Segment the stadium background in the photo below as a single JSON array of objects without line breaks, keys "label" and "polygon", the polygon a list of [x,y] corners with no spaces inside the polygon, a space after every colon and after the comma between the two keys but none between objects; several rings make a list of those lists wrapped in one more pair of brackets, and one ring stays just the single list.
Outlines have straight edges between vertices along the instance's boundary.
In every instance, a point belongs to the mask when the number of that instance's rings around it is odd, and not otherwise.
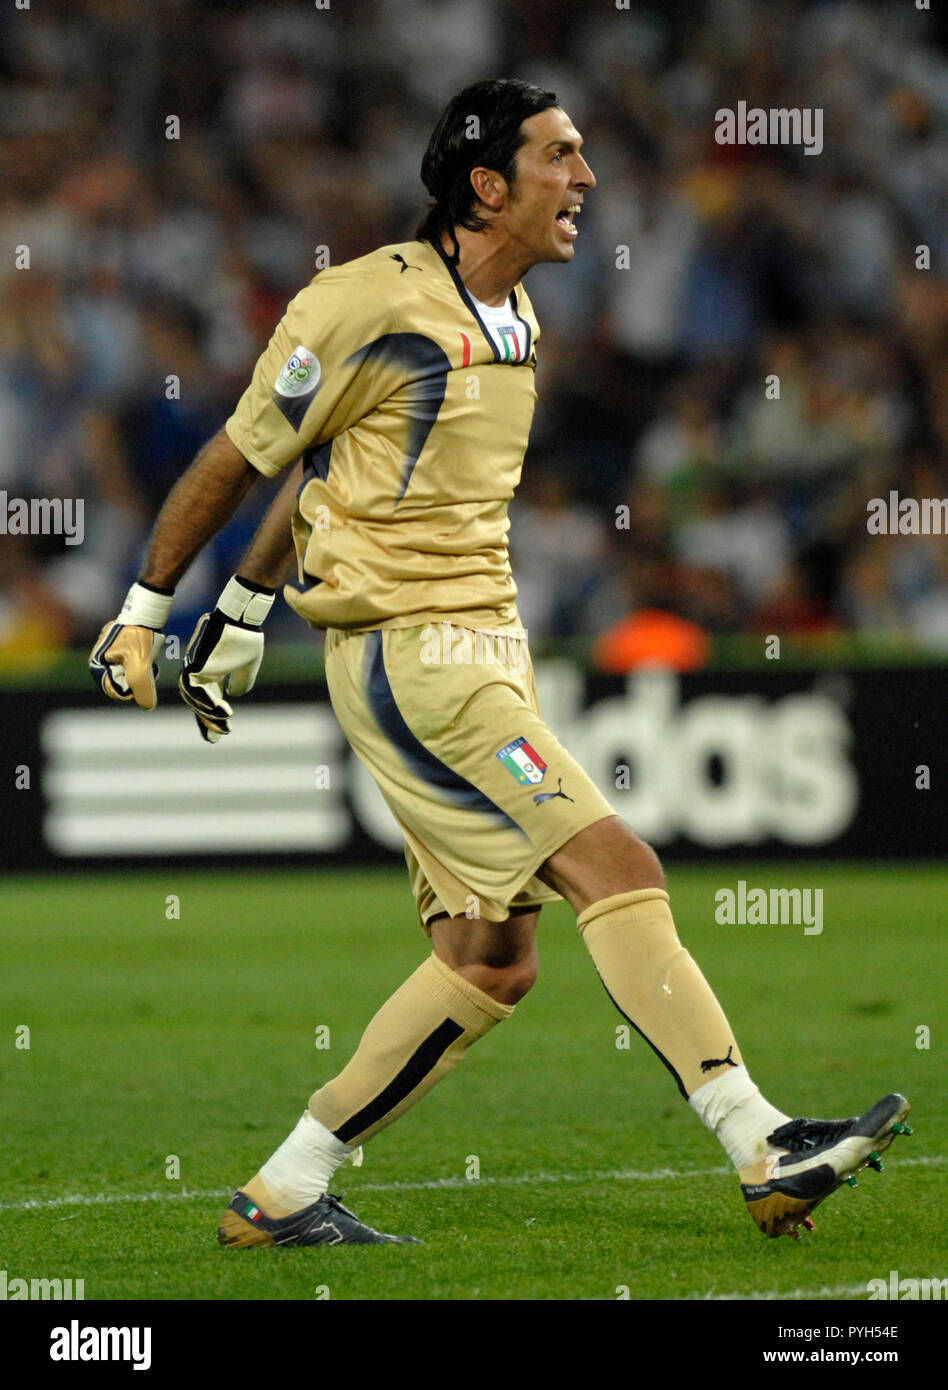
[{"label": "stadium background", "polygon": [[[309,700],[319,684],[321,643],[279,602],[267,625],[268,656],[240,747],[201,763],[180,708],[147,726],[101,708],[72,732],[20,698],[30,683],[60,691],[67,705],[93,705],[82,660],[105,617],[118,610],[163,495],[231,411],[286,302],[315,270],[411,235],[425,203],[417,165],[445,98],[483,73],[513,73],[553,87],[582,130],[600,184],[586,202],[574,264],[534,268],[528,282],[543,328],[538,408],[510,538],[522,617],[537,659],[559,658],[547,681],[551,722],[576,745],[597,695],[621,695],[623,673],[660,658],[679,671],[744,669],[744,680],[685,676],[668,701],[730,692],[745,714],[693,752],[721,827],[699,835],[646,813],[615,777],[620,764],[641,792],[647,763],[618,733],[593,754],[597,779],[664,849],[780,847],[794,798],[810,805],[829,789],[811,776],[787,793],[802,742],[746,713],[754,692],[771,711],[782,690],[835,708],[837,728],[812,733],[809,760],[857,766],[852,812],[789,843],[875,855],[888,808],[899,805],[894,850],[941,853],[948,837],[935,794],[915,786],[915,768],[936,765],[940,678],[948,652],[948,548],[943,537],[868,535],[870,497],[945,497],[948,82],[928,13],[903,5],[709,3],[700,7],[430,0],[334,6],[94,2],[4,13],[0,329],[0,485],[10,497],[84,499],[84,541],[5,535],[0,549],[0,657],[9,763],[35,768],[31,802],[12,792],[8,866],[67,856],[220,850],[365,854],[398,837],[365,830],[362,816],[333,831],[311,794],[313,765],[337,769],[315,732],[300,759],[247,739],[267,724],[264,690]],[[180,584],[168,633],[184,641],[234,568],[273,491],[263,483]],[[823,149],[716,144],[714,112],[737,104],[823,109]],[[263,843],[234,822],[235,798],[252,786],[275,813]],[[127,817],[142,794],[135,756],[169,769],[151,816]],[[585,686],[558,723],[556,701],[579,670]],[[881,664],[905,676],[871,687],[858,671]],[[849,672],[845,680],[789,681],[788,670]],[[670,764],[656,774],[681,784],[680,807],[692,804],[686,776]],[[101,763],[126,770],[125,785],[88,776]],[[651,724],[656,741],[669,747],[668,719]],[[931,268],[917,269],[917,247],[929,247]],[[30,269],[12,268],[25,244]],[[746,800],[769,804],[761,821]]]},{"label": "stadium background", "polygon": [[[85,648],[124,594],[160,499],[231,409],[287,300],[313,275],[317,246],[338,263],[411,234],[426,203],[417,168],[432,125],[448,95],[487,72],[521,76],[553,87],[582,131],[600,184],[585,204],[574,265],[536,267],[528,283],[543,326],[538,408],[511,540],[524,623],[533,637],[591,638],[639,607],[670,609],[715,635],[852,633],[944,656],[948,649],[948,550],[940,539],[866,537],[866,500],[889,494],[946,497],[945,274],[948,257],[948,82],[927,14],[905,4],[799,3],[612,6],[555,0],[359,0],[323,11],[303,4],[235,5],[88,0],[4,12],[0,25],[2,61],[0,484],[11,496],[84,497],[87,539],[72,550],[47,537],[3,542],[0,662],[5,668],[66,645]],[[798,148],[715,144],[714,111],[742,99],[750,106],[823,108],[825,149],[814,158]],[[174,620],[182,635],[215,598],[266,503],[263,490],[181,585]],[[285,609],[267,631],[300,642],[299,624]],[[30,246],[31,270],[13,269],[13,246]],[[780,401],[764,398],[766,374],[780,374]],[[932,270],[915,269],[916,245],[930,246]],[[616,530],[614,508],[630,506],[630,530]],[[166,399],[166,376],[180,378],[180,400]],[[180,139],[165,138],[170,114],[180,117]],[[629,269],[616,269],[616,247],[629,247]]]},{"label": "stadium background", "polygon": [[[944,731],[948,629],[948,548],[943,537],[867,535],[870,497],[945,497],[948,83],[931,16],[907,3],[568,4],[567,0],[362,0],[316,5],[47,0],[0,15],[0,485],[10,497],[85,499],[83,545],[52,536],[0,536],[0,740],[4,870],[43,869],[43,877],[10,875],[0,896],[3,1025],[30,1021],[44,1045],[7,1072],[5,1133],[16,1133],[3,1201],[6,1265],[89,1274],[93,1297],[313,1298],[302,1264],[224,1273],[202,1248],[220,1193],[283,1129],[313,1064],[312,1027],[328,1017],[343,1052],[421,948],[390,831],[337,741],[320,684],[320,643],[279,603],[268,622],[265,668],[225,744],[207,749],[173,694],[174,662],[166,662],[155,716],[102,705],[84,669],[88,646],[131,582],[160,499],[230,412],[273,325],[326,247],[334,264],[412,233],[425,203],[417,166],[440,106],[463,84],[489,74],[519,75],[553,88],[582,132],[600,185],[585,203],[574,264],[533,269],[526,282],[542,325],[536,421],[511,528],[512,559],[550,720],[603,779],[628,762],[633,783],[619,808],[670,857],[682,932],[754,1047],[755,1075],[781,1104],[848,1114],[866,1086],[906,1088],[927,1117],[919,1164],[938,1165],[946,1129],[938,1034],[947,896]],[[645,1057],[634,1060],[635,1099],[658,1120],[645,1151],[617,1142],[615,1115],[627,1101],[629,1055],[615,1049],[613,1021],[567,930],[546,933],[543,978],[511,1052],[489,1042],[464,1082],[426,1100],[423,1121],[372,1151],[375,1208],[442,1243],[386,1280],[347,1264],[332,1297],[610,1297],[625,1284],[636,1298],[714,1294],[857,1297],[867,1278],[888,1272],[897,1238],[903,1273],[945,1274],[945,1243],[932,1228],[938,1167],[901,1167],[839,1219],[804,1271],[749,1243],[729,1180]],[[743,877],[756,884],[826,888],[825,933],[714,926],[714,893]],[[824,109],[824,150],[716,145],[713,112],[737,104]],[[232,571],[271,494],[264,483],[181,584],[169,633],[184,639]],[[670,674],[636,671],[657,635],[625,622],[645,610],[690,623]],[[187,1220],[122,1195],[163,1186],[165,1153],[183,1153]],[[571,1191],[523,1185],[537,1168],[583,1175],[583,1252],[578,1254]],[[547,1228],[539,1248],[510,1241],[505,1182]],[[79,1212],[72,1226],[36,1224],[33,1200],[116,1201]],[[474,1197],[459,1175],[470,1151],[501,1186]],[[698,1171],[687,1197],[630,1168]],[[428,1181],[445,1179],[434,1211],[411,1205]],[[682,1218],[698,1199],[716,1237]],[[344,779],[320,790],[312,772],[324,764]],[[626,1230],[648,1234],[630,1266]],[[920,1024],[934,1028],[933,1052],[916,1048]],[[780,375],[780,400],[765,398],[766,374]]]}]

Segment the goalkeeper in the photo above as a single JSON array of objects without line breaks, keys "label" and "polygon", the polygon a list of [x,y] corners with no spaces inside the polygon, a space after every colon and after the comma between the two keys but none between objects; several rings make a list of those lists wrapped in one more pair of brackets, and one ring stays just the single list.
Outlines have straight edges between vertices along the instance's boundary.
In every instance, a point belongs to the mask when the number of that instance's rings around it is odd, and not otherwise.
[{"label": "goalkeeper", "polygon": [[[326,677],[335,713],[352,747],[374,776],[403,832],[412,891],[432,952],[373,1017],[349,1063],[315,1092],[291,1134],[237,1192],[221,1219],[218,1237],[225,1246],[396,1242],[361,1221],[328,1192],[336,1168],[414,1105],[519,1004],[537,976],[536,926],[543,903],[564,896],[612,1002],[655,1052],[682,1096],[720,1141],[737,1171],[746,1208],[762,1232],[797,1235],[816,1206],[879,1154],[904,1127],[908,1103],[894,1092],[851,1120],[793,1119],[766,1101],[747,1072],[736,1038],[707,981],[678,938],[659,860],[622,820],[543,722],[519,623],[506,543],[508,505],[519,479],[532,416],[539,326],[521,279],[535,263],[573,260],[583,199],[595,183],[578,133],[551,93],[518,81],[489,81],[467,89],[450,102],[433,132],[421,169],[432,203],[416,238],[322,272],[291,301],[233,414],[173,490],[159,515],[141,576],[92,651],[92,671],[106,695],[153,709],[155,662],[175,586],[195,556],[225,523],[260,475],[292,472],[213,613],[203,617],[186,651],[178,687],[207,740],[228,734],[232,698],[250,691],[261,663],[264,622],[278,587],[302,619],[326,632]],[[431,661],[432,627],[452,633],[449,654],[481,642],[486,661]]]}]

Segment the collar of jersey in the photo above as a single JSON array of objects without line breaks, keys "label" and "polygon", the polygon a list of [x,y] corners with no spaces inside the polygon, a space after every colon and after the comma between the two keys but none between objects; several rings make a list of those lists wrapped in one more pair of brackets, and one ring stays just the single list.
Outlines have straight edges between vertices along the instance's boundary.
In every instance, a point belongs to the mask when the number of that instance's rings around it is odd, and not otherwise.
[{"label": "collar of jersey", "polygon": [[[457,268],[448,256],[441,245],[435,242],[429,243],[444,264],[463,302],[480,327],[482,333],[490,348],[495,361],[501,361],[501,354],[490,331],[478,311],[458,272]],[[519,313],[515,291],[511,291],[510,301],[513,314],[524,326],[526,333],[526,349],[524,355],[525,362],[529,357],[531,334],[530,327]]]}]

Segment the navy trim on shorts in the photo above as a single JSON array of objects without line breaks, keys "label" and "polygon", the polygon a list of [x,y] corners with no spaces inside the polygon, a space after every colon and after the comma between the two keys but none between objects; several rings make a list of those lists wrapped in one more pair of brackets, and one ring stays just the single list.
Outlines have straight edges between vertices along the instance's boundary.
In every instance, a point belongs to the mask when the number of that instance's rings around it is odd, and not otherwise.
[{"label": "navy trim on shorts", "polygon": [[377,629],[367,634],[365,680],[368,703],[375,720],[415,775],[444,795],[453,804],[464,809],[480,812],[527,838],[526,833],[514,820],[479,789],[440,760],[413,734],[399,710],[385,670],[382,630]]}]

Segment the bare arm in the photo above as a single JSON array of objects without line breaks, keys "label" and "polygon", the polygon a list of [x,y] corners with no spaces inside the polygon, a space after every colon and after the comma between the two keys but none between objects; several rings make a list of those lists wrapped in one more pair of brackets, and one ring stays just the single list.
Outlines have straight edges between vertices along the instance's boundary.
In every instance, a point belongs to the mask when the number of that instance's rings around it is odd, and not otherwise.
[{"label": "bare arm", "polygon": [[[261,475],[222,430],[207,443],[165,501],[153,529],[148,554],[138,582],[132,585],[117,618],[104,626],[89,658],[94,679],[110,699],[133,700],[143,709],[153,709],[157,702],[154,676],[157,672],[156,657],[175,586],[199,552],[222,528]],[[274,588],[287,570],[292,541],[290,523],[296,488],[286,484],[248,551],[250,592],[233,578],[217,601],[224,618],[250,619],[238,625],[244,630],[259,626],[273,601],[251,591],[266,584]],[[213,741],[227,731],[227,703],[194,692],[195,675],[184,698],[194,710],[205,737]],[[263,646],[233,667],[228,688],[235,694],[252,688]],[[188,657],[192,670],[206,671],[208,655],[213,658],[222,635],[218,624],[210,652],[204,654],[203,665],[196,666],[189,646]],[[195,635],[207,631],[206,619]],[[254,582],[255,574],[267,577]]]},{"label": "bare arm", "polygon": [[238,569],[239,578],[275,589],[285,583],[296,574],[295,551],[291,529],[291,521],[296,505],[297,492],[302,478],[302,462],[291,470],[286,482],[267,512],[250,544]]},{"label": "bare arm", "polygon": [[179,680],[179,693],[195,715],[202,737],[213,744],[230,731],[231,697],[252,690],[263,657],[264,639],[260,629],[274,602],[274,591],[295,572],[295,553],[291,525],[303,465],[299,460],[264,516],[235,576],[228,581],[213,612],[203,617],[188,647]]},{"label": "bare arm", "polygon": [[230,518],[261,474],[237,449],[222,429],[204,447],[168,496],[155,523],[145,564],[139,581],[158,589],[172,590],[194,559]]}]

